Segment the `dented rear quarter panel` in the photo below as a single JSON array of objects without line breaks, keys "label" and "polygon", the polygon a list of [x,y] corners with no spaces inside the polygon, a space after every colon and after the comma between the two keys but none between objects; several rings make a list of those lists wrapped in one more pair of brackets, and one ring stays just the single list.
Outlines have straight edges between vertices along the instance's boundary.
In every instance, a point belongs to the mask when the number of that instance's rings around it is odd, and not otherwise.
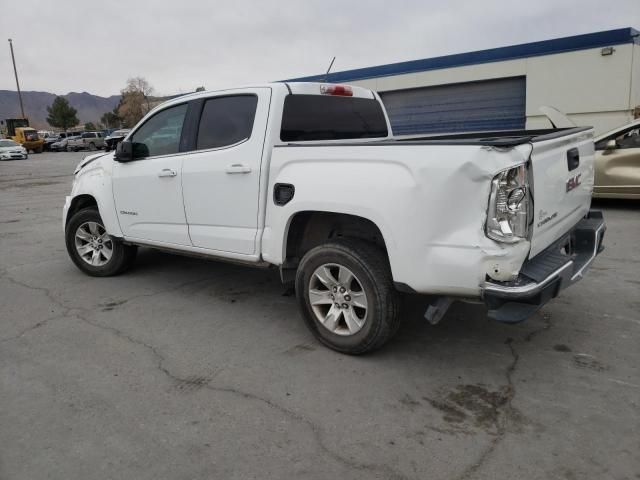
[{"label": "dented rear quarter panel", "polygon": [[529,251],[529,241],[523,241],[514,245],[500,244],[486,237],[484,231],[491,180],[497,172],[526,161],[531,148],[528,144],[505,148],[471,145],[289,146],[275,147],[271,160],[268,192],[272,192],[276,183],[292,183],[295,187],[295,198],[285,206],[276,206],[271,200],[266,211],[265,228],[262,240],[263,259],[281,265],[285,255],[288,226],[295,214],[305,211],[337,212],[360,216],[374,222],[381,231],[387,248],[394,281],[404,283],[420,293],[478,296],[487,274],[497,279],[511,279],[519,270]]}]

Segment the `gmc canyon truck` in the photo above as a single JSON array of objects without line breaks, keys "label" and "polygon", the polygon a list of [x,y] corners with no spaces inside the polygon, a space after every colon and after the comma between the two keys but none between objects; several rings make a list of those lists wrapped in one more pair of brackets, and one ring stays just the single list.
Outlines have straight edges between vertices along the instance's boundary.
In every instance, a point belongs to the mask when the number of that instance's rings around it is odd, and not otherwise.
[{"label": "gmc canyon truck", "polygon": [[580,279],[601,250],[605,226],[601,213],[590,210],[593,181],[594,146],[590,127],[440,136],[406,139],[394,138],[382,103],[377,93],[354,86],[312,83],[277,83],[260,86],[186,95],[163,103],[143,118],[114,152],[88,156],[76,168],[71,194],[65,198],[63,222],[68,253],[79,269],[91,276],[109,276],[124,272],[134,261],[138,245],[255,266],[278,266],[283,282],[293,284],[306,324],[322,343],[342,353],[360,354],[380,347],[392,337],[399,325],[399,292],[426,294],[435,298],[424,316],[435,324],[454,300],[486,303],[489,317],[505,322],[523,321],[563,289]]}]

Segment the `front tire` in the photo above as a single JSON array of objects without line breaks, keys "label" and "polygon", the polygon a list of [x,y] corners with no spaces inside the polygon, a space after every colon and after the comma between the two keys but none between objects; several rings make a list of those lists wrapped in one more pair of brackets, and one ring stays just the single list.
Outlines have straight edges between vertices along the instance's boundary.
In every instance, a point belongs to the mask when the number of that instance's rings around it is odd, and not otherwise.
[{"label": "front tire", "polygon": [[107,233],[99,213],[95,206],[78,211],[74,214],[67,224],[65,234],[66,245],[69,256],[79,269],[90,276],[104,277],[117,275],[124,272],[133,265],[138,247],[123,244],[109,235]]},{"label": "front tire", "polygon": [[374,244],[354,239],[345,239],[315,247],[305,254],[298,267],[296,278],[296,294],[306,324],[316,338],[331,349],[348,354],[362,354],[382,347],[396,332],[400,323],[398,294],[394,287],[388,260],[384,252]]}]

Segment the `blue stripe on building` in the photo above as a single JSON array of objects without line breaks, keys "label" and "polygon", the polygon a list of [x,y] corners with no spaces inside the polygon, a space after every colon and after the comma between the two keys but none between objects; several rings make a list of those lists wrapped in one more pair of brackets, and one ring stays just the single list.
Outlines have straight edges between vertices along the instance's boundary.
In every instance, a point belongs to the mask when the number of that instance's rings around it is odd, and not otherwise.
[{"label": "blue stripe on building", "polygon": [[[640,44],[640,33],[632,27],[535,42],[472,52],[397,63],[330,73],[326,79],[330,82],[342,82],[413,73],[425,71],[487,63],[552,54],[631,43]],[[285,81],[324,81],[326,75],[320,74],[311,76],[290,79]]]}]

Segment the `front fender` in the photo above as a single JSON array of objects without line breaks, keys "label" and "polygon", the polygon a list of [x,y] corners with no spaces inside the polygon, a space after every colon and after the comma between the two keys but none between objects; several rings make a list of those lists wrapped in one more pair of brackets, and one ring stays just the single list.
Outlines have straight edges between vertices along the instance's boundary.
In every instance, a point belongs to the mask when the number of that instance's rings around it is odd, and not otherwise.
[{"label": "front fender", "polygon": [[66,199],[64,213],[64,221],[66,226],[68,212],[73,204],[74,200],[83,195],[88,195],[94,198],[96,202],[106,230],[109,235],[116,237],[123,237],[122,232],[117,217],[112,188],[112,170],[113,154],[100,154],[87,157],[81,162],[76,170],[71,193]]}]

